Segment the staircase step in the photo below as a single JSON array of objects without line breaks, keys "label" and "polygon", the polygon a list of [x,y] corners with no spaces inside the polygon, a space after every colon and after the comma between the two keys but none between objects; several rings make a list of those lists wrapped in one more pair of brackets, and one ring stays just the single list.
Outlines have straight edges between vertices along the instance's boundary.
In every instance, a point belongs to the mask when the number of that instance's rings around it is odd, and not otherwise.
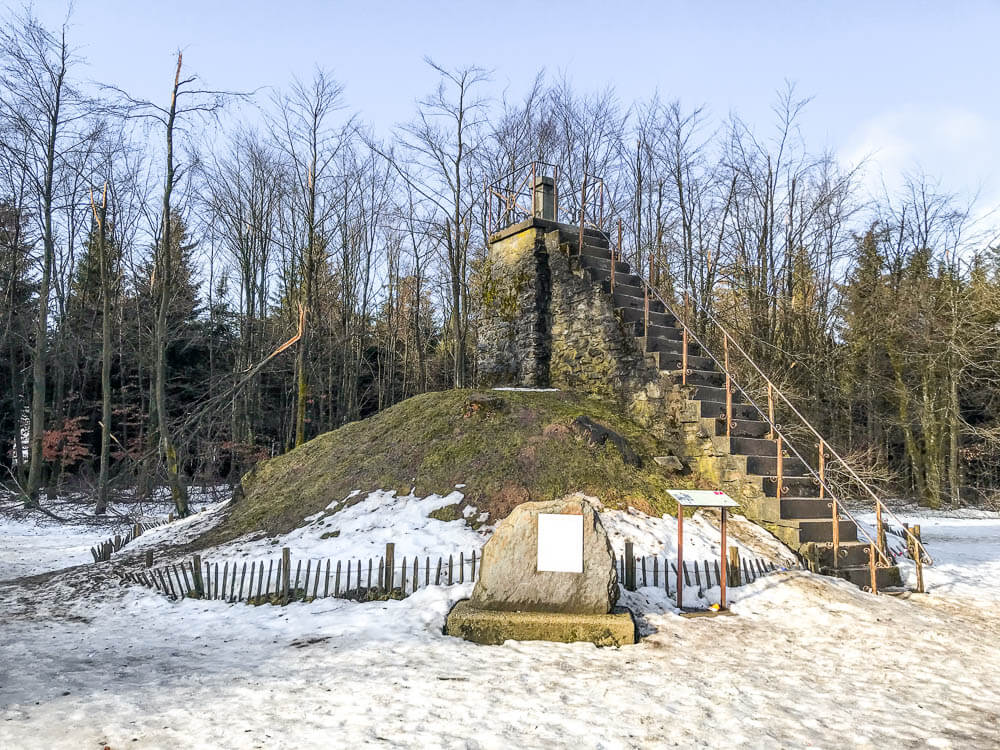
[{"label": "staircase step", "polygon": [[680,351],[680,346],[683,340],[683,335],[680,329],[672,326],[650,325],[647,330],[647,338],[655,338],[663,340],[674,341],[678,342],[678,347],[677,351]]},{"label": "staircase step", "polygon": [[603,258],[610,262],[610,251],[606,246],[602,247],[598,244],[593,243],[585,239],[585,241],[581,254],[576,243],[569,244],[569,251],[571,256],[578,255],[585,257]]},{"label": "staircase step", "polygon": [[[718,402],[706,399],[701,401],[701,416],[705,418],[711,418],[724,420],[726,415],[726,406],[724,401]],[[733,403],[732,410],[734,419],[750,421],[755,417],[759,415],[755,407],[749,404]],[[737,436],[734,432],[732,440],[739,437],[743,440],[742,436]],[[725,435],[724,423],[720,435]]]},{"label": "staircase step", "polygon": [[760,498],[755,498],[751,503],[751,512],[747,515],[758,520],[769,523],[785,523],[789,521],[816,519],[830,520],[832,516],[832,510],[828,497],[823,499],[811,497],[785,497],[779,498],[771,496]]},{"label": "staircase step", "polygon": [[[707,386],[696,386],[693,398],[699,400],[705,400],[717,402],[725,404],[726,400],[726,393],[725,388],[719,388]],[[732,393],[732,401],[734,404],[739,403],[744,403],[744,399],[741,392],[734,389]]]},{"label": "staircase step", "polygon": [[732,453],[750,456],[771,456],[773,457],[777,455],[777,446],[775,441],[764,438],[730,437],[730,450]]},{"label": "staircase step", "polygon": [[[795,497],[819,497],[819,484],[812,476],[786,476],[782,479],[783,489],[782,496]],[[767,496],[773,497],[777,496],[776,475],[765,475],[760,476],[763,493]],[[753,475],[748,473],[748,476],[759,476]]]},{"label": "staircase step", "polygon": [[[660,329],[653,327],[645,338],[645,350],[649,352],[660,352],[673,354],[677,356],[679,361],[682,356],[683,343],[680,337],[676,339],[668,338],[658,335],[653,332]],[[692,355],[700,357],[701,349],[697,344],[689,341],[688,347],[689,361],[689,368],[693,366],[690,359]]]},{"label": "staircase step", "polygon": [[[637,323],[641,333],[641,331],[646,322],[646,314],[644,308],[640,307],[625,306],[623,307],[617,307],[616,311],[620,313],[625,321]],[[649,325],[655,327],[672,327],[676,322],[675,318],[668,313],[658,311],[654,311],[651,304],[648,320]]]},{"label": "staircase step", "polygon": [[[845,568],[861,566],[867,566],[868,560],[868,544],[860,541],[852,541],[839,543],[839,557],[838,568]],[[808,558],[814,561],[814,567],[832,575],[833,561],[833,546],[829,543],[814,543],[807,545],[800,551]]]},{"label": "staircase step", "polygon": [[[827,543],[832,542],[832,521],[825,519],[788,519],[776,523],[766,522],[775,535],[793,547],[811,543]],[[845,543],[857,542],[857,527],[850,520],[841,520],[839,524],[840,530],[840,542]]]},{"label": "staircase step", "polygon": [[[686,381],[687,385],[718,387],[724,388],[725,381],[725,377],[721,372],[710,370],[703,370],[691,369],[689,365]],[[672,381],[676,384],[682,384],[684,377],[681,371],[679,370],[671,373]]]},{"label": "staircase step", "polygon": [[[616,309],[623,308],[629,308],[641,311],[645,310],[645,301],[643,297],[634,297],[630,295],[621,294],[616,290],[613,299],[613,304]],[[653,300],[649,300],[649,308],[651,312],[663,313],[666,312],[665,307],[659,301]],[[670,322],[666,323],[666,327],[674,327],[676,323],[676,319],[671,316]],[[605,291],[607,294],[608,290],[606,287]]]},{"label": "staircase step", "polygon": [[[836,570],[823,568],[820,572],[842,578],[861,588],[870,589],[870,568],[866,565],[855,567],[842,567]],[[898,566],[876,568],[876,579],[879,589],[902,587],[902,581]]]},{"label": "staircase step", "polygon": [[[602,271],[606,274],[606,277],[610,275],[611,263],[610,257],[600,257],[592,255],[585,255],[580,258],[581,265],[589,270]],[[615,261],[615,267],[616,273],[631,274],[631,269],[629,265],[621,261]]]},{"label": "staircase step", "polygon": [[[766,438],[771,427],[764,421],[760,419],[734,419],[730,431],[731,436],[736,437]],[[724,416],[718,420],[716,435],[724,435],[726,431],[725,419]],[[756,415],[756,409],[752,411]]]},{"label": "staircase step", "polygon": [[[639,280],[638,276],[625,276],[615,278],[615,308],[624,305],[630,307],[645,307],[646,300],[641,283],[634,285],[628,283],[628,279]],[[661,302],[655,299],[650,298],[649,302],[660,310],[664,309]],[[611,292],[611,281],[601,281],[605,292]]]},{"label": "staircase step", "polygon": [[[753,474],[776,476],[777,470],[777,457],[763,456],[749,456],[747,463],[747,472]],[[784,478],[797,477],[806,477],[811,476],[806,464],[797,458],[784,457],[782,470]]]},{"label": "staircase step", "polygon": [[[643,296],[643,285],[640,277],[628,271],[621,271],[616,263],[615,284],[615,292],[621,291],[639,297]],[[610,260],[607,259],[608,269],[594,267],[589,265],[585,266],[587,273],[592,280],[602,283],[606,292],[610,292]],[[600,259],[588,258],[588,261],[600,262]]]}]

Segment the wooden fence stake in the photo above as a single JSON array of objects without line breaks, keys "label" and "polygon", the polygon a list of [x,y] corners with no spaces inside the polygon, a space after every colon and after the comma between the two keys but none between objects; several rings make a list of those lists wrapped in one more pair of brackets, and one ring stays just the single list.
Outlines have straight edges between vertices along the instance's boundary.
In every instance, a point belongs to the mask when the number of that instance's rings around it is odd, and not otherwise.
[{"label": "wooden fence stake", "polygon": [[198,597],[202,597],[204,593],[204,589],[201,574],[201,557],[197,554],[193,556],[192,568],[195,590]]},{"label": "wooden fence stake", "polygon": [[286,547],[282,549],[282,558],[281,562],[282,568],[281,591],[281,600],[283,604],[287,603],[288,599],[290,583],[290,570],[291,566],[290,555],[290,548]]},{"label": "wooden fence stake", "polygon": [[741,575],[739,551],[738,546],[729,546],[729,565],[728,563],[730,585],[735,587],[741,585]]},{"label": "wooden fence stake", "polygon": [[193,587],[191,582],[188,579],[187,570],[183,561],[181,563],[181,572],[184,578],[185,587],[187,590],[189,596]]},{"label": "wooden fence stake", "polygon": [[384,591],[388,592],[392,590],[394,582],[394,543],[386,543],[385,556],[385,579],[383,585]]},{"label": "wooden fence stake", "polygon": [[153,551],[150,549],[145,552],[144,561],[146,568],[152,567],[153,563]]},{"label": "wooden fence stake", "polygon": [[242,567],[242,569],[240,578],[239,591],[235,601],[241,601],[243,598],[244,582],[247,570],[247,565],[245,561]]},{"label": "wooden fence stake", "polygon": [[626,541],[625,546],[625,555],[624,559],[625,569],[625,586],[627,590],[632,591],[636,590],[635,563],[634,549],[632,541]]}]

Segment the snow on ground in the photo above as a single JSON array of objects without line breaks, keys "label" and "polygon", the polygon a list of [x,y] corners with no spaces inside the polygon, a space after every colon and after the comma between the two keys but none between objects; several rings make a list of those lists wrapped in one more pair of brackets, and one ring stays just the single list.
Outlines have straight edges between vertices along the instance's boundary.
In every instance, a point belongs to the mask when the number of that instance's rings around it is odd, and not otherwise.
[{"label": "snow on ground", "polygon": [[[607,510],[601,511],[601,518],[617,555],[624,555],[625,541],[632,541],[635,555],[640,556],[677,559],[677,520],[675,516],[652,517],[630,508],[626,511]],[[727,525],[727,546],[739,546],[741,557],[754,558],[761,557],[785,566],[797,566],[795,557],[788,549],[762,528],[737,515],[730,515],[730,521]],[[720,558],[721,536],[717,514],[700,511],[684,521],[684,555],[687,560],[716,560]]]},{"label": "snow on ground", "polygon": [[[1000,513],[971,509],[935,511],[910,507],[894,512],[900,523],[921,526],[921,538],[925,547],[934,560],[934,564],[923,568],[925,590],[936,595],[950,595],[967,599],[994,602],[1000,601]],[[916,585],[916,567],[911,559],[900,557],[898,561],[905,585],[912,587]],[[886,535],[890,546],[898,552],[905,551],[905,540],[891,533]],[[874,513],[857,516],[872,535],[875,523]],[[887,519],[890,529],[899,528],[896,523]]]},{"label": "snow on ground", "polygon": [[[138,505],[134,502],[110,503],[105,517],[95,517],[93,513],[94,499],[81,493],[66,494],[53,501],[43,500],[41,505],[66,522],[61,523],[35,512],[22,512],[22,501],[9,493],[0,495],[0,582],[93,562],[90,548],[118,534],[125,534],[134,521],[164,521],[173,507],[163,492],[156,492],[149,501]],[[191,487],[191,506],[196,509],[219,509],[224,503],[211,503],[214,497],[220,496],[221,489]],[[157,527],[129,546],[130,551],[164,536],[166,527]],[[179,538],[180,529],[204,520],[207,516],[197,513],[189,518],[171,525],[170,532]]]},{"label": "snow on ground", "polygon": [[[336,511],[341,502],[332,503],[326,511],[306,519],[306,525],[279,537],[256,539],[244,538],[203,553],[205,559],[247,561],[274,558],[282,547],[289,547],[295,559],[369,560],[383,554],[387,543],[395,543],[395,557],[432,556],[478,552],[486,541],[488,528],[481,533],[470,528],[464,519],[443,521],[429,517],[430,512],[463,502],[463,494],[457,490],[447,495],[431,495],[421,498],[412,494],[400,496],[394,491],[377,490],[368,494],[359,502]],[[350,494],[349,499],[356,497],[360,492]]]},{"label": "snow on ground", "polygon": [[[558,747],[919,747],[994,748],[1000,746],[1000,624],[994,605],[964,598],[965,589],[938,583],[929,596],[873,597],[842,581],[799,572],[778,573],[731,591],[735,617],[680,618],[661,591],[650,588],[627,594],[625,601],[637,609],[645,638],[638,645],[617,649],[537,642],[479,646],[441,634],[449,606],[471,593],[471,585],[426,588],[404,600],[362,604],[330,598],[281,608],[194,601],[173,602],[141,587],[117,585],[105,564],[72,569],[45,582],[0,583],[0,748],[172,748],[453,747],[457,748]],[[941,531],[921,517],[925,540],[942,576],[962,577],[999,554],[979,528],[939,518]],[[413,549],[452,542],[449,522],[433,521],[404,497],[392,498],[409,527],[428,536],[412,541]],[[615,535],[625,528],[639,549],[654,549],[661,519],[625,523],[627,514],[604,517]],[[357,533],[381,533],[377,514],[360,509],[337,522],[357,524]],[[692,549],[711,544],[714,528],[702,534],[690,523]],[[258,554],[258,541],[228,547],[227,554]],[[336,542],[302,534],[301,545]],[[6,539],[0,537],[0,563],[8,562]]]}]

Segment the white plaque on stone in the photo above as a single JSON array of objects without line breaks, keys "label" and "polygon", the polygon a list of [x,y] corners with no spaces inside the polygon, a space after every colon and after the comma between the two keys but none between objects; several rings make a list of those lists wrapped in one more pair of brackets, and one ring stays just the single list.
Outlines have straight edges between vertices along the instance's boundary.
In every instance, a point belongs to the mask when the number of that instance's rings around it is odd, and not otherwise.
[{"label": "white plaque on stone", "polygon": [[583,573],[583,516],[570,514],[550,514],[538,513],[537,572],[560,572]]}]

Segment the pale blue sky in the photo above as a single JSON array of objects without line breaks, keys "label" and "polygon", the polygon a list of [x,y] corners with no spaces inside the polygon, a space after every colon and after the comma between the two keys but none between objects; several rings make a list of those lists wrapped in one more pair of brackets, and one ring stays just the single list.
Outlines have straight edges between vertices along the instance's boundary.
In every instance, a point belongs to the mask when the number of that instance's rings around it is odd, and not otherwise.
[{"label": "pale blue sky", "polygon": [[[708,3],[516,2],[315,2],[76,0],[71,35],[89,61],[88,76],[117,84],[140,96],[164,99],[170,84],[173,51],[184,48],[186,65],[214,87],[240,89],[285,85],[294,73],[307,78],[316,64],[330,69],[346,86],[347,105],[381,130],[411,116],[414,100],[432,88],[436,76],[421,61],[426,54],[447,65],[475,63],[494,71],[494,88],[522,92],[538,68],[567,72],[580,89],[614,85],[625,103],[658,91],[691,105],[704,104],[720,120],[734,109],[761,130],[768,124],[775,90],[790,78],[801,94],[815,96],[801,125],[811,149],[831,148],[847,160],[876,151],[867,184],[876,185],[880,169],[891,181],[903,170],[918,167],[941,178],[944,188],[966,194],[981,188],[984,202],[1000,202],[1000,118],[995,47],[1000,30],[1000,3],[892,2],[716,2]],[[67,9],[63,0],[42,0],[35,9],[49,23],[58,24]]]}]

